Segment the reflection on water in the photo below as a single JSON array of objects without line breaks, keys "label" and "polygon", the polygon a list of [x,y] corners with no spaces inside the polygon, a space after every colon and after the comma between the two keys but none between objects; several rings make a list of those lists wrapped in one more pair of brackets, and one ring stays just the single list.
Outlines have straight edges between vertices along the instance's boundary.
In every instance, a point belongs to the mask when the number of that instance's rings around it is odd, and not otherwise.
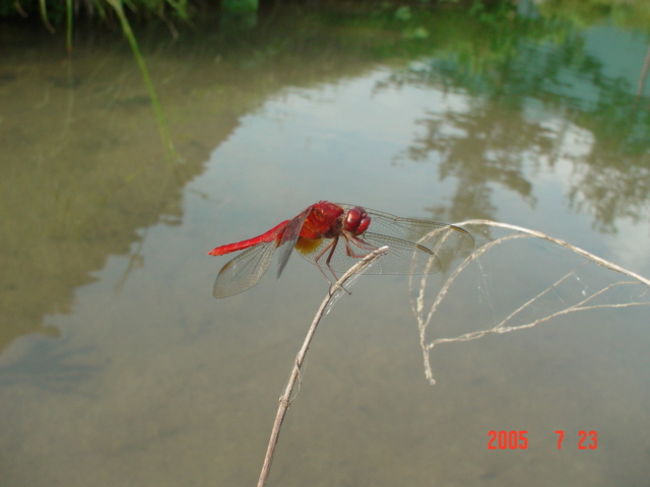
[{"label": "reflection on water", "polygon": [[[463,179],[462,189],[476,196],[474,204],[475,214],[484,213],[491,205],[485,199],[485,187],[476,187],[476,178],[483,184],[499,183],[525,197],[531,194],[530,175],[524,173],[527,165],[554,167],[575,142],[574,132],[585,146],[584,152],[570,161],[575,175],[570,184],[569,193],[572,206],[594,216],[594,224],[599,230],[614,232],[616,218],[631,217],[638,221],[645,218],[650,177],[648,162],[650,117],[644,92],[643,73],[646,49],[634,33],[623,33],[610,26],[599,26],[579,35],[567,24],[549,24],[543,21],[533,22],[525,18],[517,21],[504,42],[487,56],[479,38],[470,40],[463,48],[414,63],[392,74],[380,85],[382,89],[410,84],[435,87],[450,85],[473,95],[473,104],[459,109],[458,103],[427,113],[418,122],[423,129],[399,159],[437,163],[441,178],[456,176]],[[507,111],[514,116],[503,116],[499,111]],[[552,41],[555,36],[561,36],[562,42]],[[472,177],[478,170],[480,178]]]},{"label": "reflection on water", "polygon": [[0,383],[3,387],[12,386],[22,387],[26,384],[54,392],[78,392],[80,385],[92,378],[92,373],[96,367],[83,364],[81,360],[90,350],[79,350],[65,351],[59,342],[38,341],[22,356],[19,362],[12,364],[7,364],[0,369]]},{"label": "reflection on water", "polygon": [[[531,10],[491,12],[397,10],[384,6],[371,12],[282,9],[254,19],[184,33],[174,44],[167,33],[141,32],[140,37],[182,163],[168,162],[138,70],[125,44],[93,34],[78,42],[72,59],[51,38],[25,37],[6,29],[0,34],[7,47],[0,61],[0,269],[0,411],[6,433],[0,440],[0,472],[8,485],[141,485],[237,485],[254,482],[276,400],[301,335],[326,286],[306,263],[294,258],[280,282],[270,279],[240,296],[216,302],[209,291],[221,261],[204,256],[213,245],[257,234],[319,199],[351,202],[406,216],[434,217],[449,221],[487,216],[545,230],[647,275],[650,179],[648,86],[642,79],[648,39],[606,22],[579,30],[570,22]],[[301,394],[290,411],[271,479],[289,485],[429,485],[547,485],[551,482],[590,485],[637,484],[648,477],[648,440],[637,433],[648,427],[647,309],[594,313],[531,331],[443,349],[433,357],[438,386],[426,386],[404,280],[363,277],[327,319],[310,356]],[[513,251],[504,262],[524,267],[525,285],[506,275],[501,301],[485,291],[488,281],[448,299],[449,308],[440,310],[441,328],[451,337],[466,329],[482,329],[475,316],[503,316],[524,288],[536,289],[561,258],[532,262]],[[590,456],[576,450],[554,451],[553,429],[599,429],[603,447]],[[529,429],[536,447],[524,452],[487,452],[484,435],[491,429]]]}]

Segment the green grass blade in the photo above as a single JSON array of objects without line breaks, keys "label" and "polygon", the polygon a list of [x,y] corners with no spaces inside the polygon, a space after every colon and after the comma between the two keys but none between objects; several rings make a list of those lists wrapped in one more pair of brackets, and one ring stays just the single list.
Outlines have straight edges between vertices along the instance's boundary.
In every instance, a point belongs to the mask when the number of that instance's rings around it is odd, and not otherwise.
[{"label": "green grass blade", "polygon": [[72,40],[73,18],[73,9],[72,0],[66,0],[66,47],[69,54],[72,50]]},{"label": "green grass blade", "polygon": [[176,151],[169,133],[166,119],[156,91],[144,59],[139,49],[137,41],[124,12],[122,0],[107,0],[109,4],[113,7],[120,21],[123,32],[129,43],[139,68],[150,99],[161,138],[171,158],[178,159]]},{"label": "green grass blade", "polygon": [[56,32],[55,31],[54,27],[52,25],[49,21],[48,17],[47,12],[46,0],[39,0],[39,8],[42,20],[47,29],[52,33]]}]

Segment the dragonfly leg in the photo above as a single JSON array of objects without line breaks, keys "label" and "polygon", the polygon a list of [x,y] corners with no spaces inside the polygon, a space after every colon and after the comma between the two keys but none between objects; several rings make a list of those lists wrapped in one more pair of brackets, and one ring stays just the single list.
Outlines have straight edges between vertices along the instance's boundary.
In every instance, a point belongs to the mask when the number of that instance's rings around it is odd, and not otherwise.
[{"label": "dragonfly leg", "polygon": [[[332,239],[332,242],[325,247],[318,255],[315,260],[320,271],[326,278],[330,283],[330,293],[332,292],[332,288],[338,279],[338,277],[335,271],[331,265],[331,260],[333,256],[339,241],[339,236],[337,236]],[[335,281],[333,281],[328,277],[319,262],[319,261],[329,249],[329,252],[326,261],[326,265]],[[349,295],[351,295],[351,292],[343,286],[340,287]],[[347,245],[347,239],[346,241],[346,247]]]},{"label": "dragonfly leg", "polygon": [[[338,236],[333,239],[333,244],[331,245],[331,249],[326,260],[326,264],[332,275],[335,279],[336,280],[338,280],[338,276],[336,274],[334,270],[331,266],[331,260],[336,249],[338,242],[339,237]],[[346,247],[347,245],[347,239],[346,241]]]},{"label": "dragonfly leg", "polygon": [[[373,245],[368,243],[357,237],[351,236],[346,236],[346,254],[351,257],[358,258],[363,258],[370,252],[378,248]],[[360,254],[355,253],[355,252],[350,244],[350,241],[354,243],[357,247],[368,252]]]},{"label": "dragonfly leg", "polygon": [[335,237],[324,247],[314,259],[314,261],[320,269],[321,265],[319,261],[327,251],[330,250],[330,255],[328,258],[328,263],[334,249],[335,249],[338,238],[339,237]]},{"label": "dragonfly leg", "polygon": [[334,283],[323,269],[320,260],[329,249],[329,255],[326,262],[331,272],[331,267],[329,266],[329,262],[334,251],[337,245],[338,237],[334,237],[328,245],[324,247],[322,251],[315,257],[314,261],[317,266],[319,270],[325,278],[330,284],[330,286],[333,286],[336,279],[336,275],[333,271],[332,274],[335,278]]}]

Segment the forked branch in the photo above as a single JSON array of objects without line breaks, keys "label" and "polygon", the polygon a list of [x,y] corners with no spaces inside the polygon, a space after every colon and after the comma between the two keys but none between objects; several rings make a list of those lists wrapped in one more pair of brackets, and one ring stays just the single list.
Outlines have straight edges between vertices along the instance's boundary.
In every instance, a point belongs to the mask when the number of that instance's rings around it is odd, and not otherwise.
[{"label": "forked branch", "polygon": [[[644,300],[616,303],[594,304],[594,300],[611,290],[618,287],[642,284],[650,288],[650,279],[631,271],[560,239],[555,238],[538,231],[514,225],[487,220],[469,220],[456,224],[465,227],[478,226],[502,228],[517,232],[487,242],[477,248],[451,272],[438,291],[430,307],[426,309],[425,302],[428,274],[423,275],[418,284],[416,297],[412,302],[412,309],[418,324],[426,378],[432,386],[435,382],[430,363],[430,352],[437,344],[468,341],[481,338],[489,334],[501,334],[531,328],[560,316],[576,312],[588,310],[625,308],[650,305],[650,300]],[[536,238],[548,241],[566,249],[600,266],[631,278],[633,280],[620,280],[603,286],[599,289],[583,294],[584,298],[559,310],[549,312],[543,316],[523,324],[512,325],[513,319],[524,311],[529,309],[542,298],[572,277],[576,277],[575,271],[568,272],[544,289],[523,303],[494,326],[486,329],[466,333],[450,338],[438,338],[428,341],[427,330],[434,315],[458,278],[471,264],[476,263],[490,250],[508,241],[521,238]],[[411,280],[412,289],[415,281]]]}]

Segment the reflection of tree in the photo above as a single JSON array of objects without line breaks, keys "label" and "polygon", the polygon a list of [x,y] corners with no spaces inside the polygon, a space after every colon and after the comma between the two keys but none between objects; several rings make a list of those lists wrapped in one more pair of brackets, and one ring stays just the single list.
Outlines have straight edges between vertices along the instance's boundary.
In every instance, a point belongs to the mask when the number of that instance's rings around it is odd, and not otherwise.
[{"label": "reflection of tree", "polygon": [[[579,177],[573,179],[569,194],[573,203],[593,213],[598,229],[614,231],[614,219],[624,216],[639,219],[648,214],[644,209],[649,198],[650,176],[646,154],[650,147],[650,113],[643,108],[649,101],[638,98],[638,89],[625,79],[608,77],[601,61],[585,52],[585,37],[569,24],[539,17],[523,19],[485,14],[470,30],[473,34],[439,48],[426,60],[394,73],[377,86],[426,85],[451,93],[468,93],[486,101],[462,113],[429,114],[421,123],[426,129],[401,156],[417,161],[434,158],[440,165],[441,176],[453,175],[459,179],[458,194],[463,193],[463,199],[472,198],[471,207],[478,215],[489,216],[489,188],[481,186],[481,179],[501,184],[523,196],[530,196],[531,190],[523,175],[522,160],[532,154],[552,165],[557,159],[556,135],[538,121],[526,119],[527,113],[562,113],[573,124],[587,129],[595,138],[588,154],[571,160]],[[491,107],[497,104],[512,111],[499,111]],[[466,191],[474,191],[475,197],[467,196]]]},{"label": "reflection of tree", "polygon": [[650,3],[645,0],[611,0],[607,1],[597,0],[547,0],[539,3],[539,8],[542,14],[570,20],[577,25],[590,25],[611,21],[615,25],[628,28],[641,28],[647,30],[650,25]]},{"label": "reflection of tree", "polygon": [[416,77],[424,75],[429,81],[444,79],[445,83],[460,87],[474,95],[500,101],[510,107],[521,108],[531,96],[542,102],[547,108],[576,110],[576,115],[585,114],[591,122],[590,130],[599,138],[610,138],[618,142],[622,150],[640,152],[650,148],[650,140],[644,136],[650,129],[650,117],[647,112],[638,108],[644,103],[637,100],[635,88],[626,80],[618,78],[613,79],[606,76],[601,61],[584,53],[584,39],[573,33],[563,33],[560,44],[549,44],[544,39],[534,44],[521,32],[518,43],[508,43],[509,48],[499,56],[487,55],[485,59],[481,48],[468,46],[460,53],[448,53],[432,59],[425,65],[426,69],[400,74],[400,82],[423,82]]},{"label": "reflection of tree", "polygon": [[646,156],[637,158],[623,155],[604,144],[596,144],[590,154],[582,161],[574,161],[574,178],[569,194],[569,200],[573,208],[590,213],[594,216],[594,225],[599,231],[611,233],[616,231],[615,223],[618,218],[626,217],[637,223],[648,217],[648,200],[650,193],[650,158]]},{"label": "reflection of tree", "polygon": [[438,162],[440,178],[455,177],[458,182],[453,208],[446,218],[459,219],[464,215],[454,213],[454,208],[462,208],[463,212],[487,217],[493,214],[494,208],[490,201],[491,185],[496,184],[506,187],[533,204],[532,186],[524,174],[525,157],[550,151],[552,147],[552,135],[540,129],[537,125],[524,119],[520,113],[506,110],[491,102],[475,103],[465,112],[450,111],[442,113],[428,113],[428,118],[418,121],[425,129],[425,133],[417,138],[403,156],[418,162],[434,159]]}]

